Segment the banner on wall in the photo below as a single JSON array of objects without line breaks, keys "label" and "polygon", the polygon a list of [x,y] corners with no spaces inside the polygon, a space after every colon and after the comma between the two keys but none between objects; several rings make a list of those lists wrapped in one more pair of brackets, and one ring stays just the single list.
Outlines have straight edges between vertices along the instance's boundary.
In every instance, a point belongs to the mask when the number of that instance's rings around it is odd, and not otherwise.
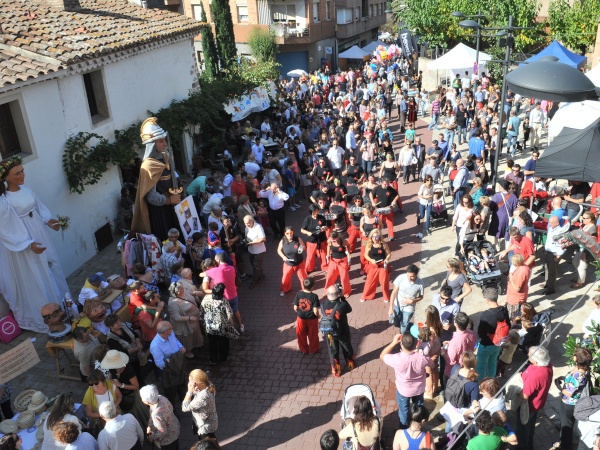
[{"label": "banner on wall", "polygon": [[411,34],[408,29],[402,29],[399,33],[398,40],[401,47],[403,53],[406,58],[412,57],[413,50],[413,46]]},{"label": "banner on wall", "polygon": [[184,235],[184,241],[188,239],[193,233],[200,232],[202,228],[200,222],[199,218],[192,196],[190,195],[183,200],[182,202],[175,206],[175,211],[177,215],[181,229]]},{"label": "banner on wall", "polygon": [[268,88],[260,86],[246,93],[240,97],[237,97],[224,104],[224,108],[226,112],[232,115],[232,122],[240,121],[252,113],[263,111],[269,108],[271,103],[271,98],[275,98],[276,93],[275,89],[275,85],[273,82],[269,82]]}]

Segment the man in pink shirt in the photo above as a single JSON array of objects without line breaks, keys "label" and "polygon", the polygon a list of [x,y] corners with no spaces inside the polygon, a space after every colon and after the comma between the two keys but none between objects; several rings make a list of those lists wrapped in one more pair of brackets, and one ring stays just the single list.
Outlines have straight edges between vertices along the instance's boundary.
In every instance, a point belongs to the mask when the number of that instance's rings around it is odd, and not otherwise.
[{"label": "man in pink shirt", "polygon": [[224,297],[228,300],[233,312],[241,332],[244,332],[244,327],[242,323],[238,307],[238,297],[237,288],[235,283],[236,273],[235,268],[226,262],[227,255],[223,252],[216,254],[215,259],[219,266],[209,269],[199,275],[202,277],[208,276],[213,280],[215,285],[222,282],[225,286]]},{"label": "man in pink shirt", "polygon": [[[426,382],[426,367],[433,367],[434,363],[429,357],[415,351],[417,340],[408,331],[401,335],[396,335],[392,341],[381,353],[380,358],[384,363],[393,368],[395,372],[396,394],[396,398],[399,409],[398,413],[401,423],[400,428],[405,429],[409,426],[408,414],[411,400],[413,404],[422,405]],[[401,345],[401,352],[392,354],[392,352],[398,343]]]},{"label": "man in pink shirt", "polygon": [[454,322],[456,330],[453,334],[452,339],[448,342],[443,342],[448,344],[447,349],[443,353],[445,360],[445,365],[442,386],[445,386],[447,379],[451,376],[453,367],[456,366],[462,366],[462,356],[465,351],[474,351],[477,340],[476,334],[471,330],[467,329],[469,318],[467,314],[463,312],[459,312],[456,316]]}]

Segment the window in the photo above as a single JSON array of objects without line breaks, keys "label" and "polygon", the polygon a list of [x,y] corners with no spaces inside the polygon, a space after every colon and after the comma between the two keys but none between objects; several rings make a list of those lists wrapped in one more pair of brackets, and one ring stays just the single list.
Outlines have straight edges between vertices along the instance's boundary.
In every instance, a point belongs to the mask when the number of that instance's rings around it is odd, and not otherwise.
[{"label": "window", "polygon": [[366,16],[368,11],[369,11],[369,5],[368,0],[362,0],[362,9],[361,7],[362,12],[362,16],[364,17]]},{"label": "window", "polygon": [[11,104],[18,102],[11,102],[0,105],[0,160],[5,159],[21,152],[21,146],[18,138],[17,131],[15,126],[11,109]]},{"label": "window", "polygon": [[359,21],[361,16],[360,13],[360,7],[357,7],[355,10],[355,21]]},{"label": "window", "polygon": [[330,1],[328,0],[326,2],[326,20],[331,20],[330,13]]},{"label": "window", "polygon": [[319,4],[317,0],[313,0],[313,18],[314,22],[319,22]]},{"label": "window", "polygon": [[369,6],[369,16],[374,16],[374,6],[375,5],[371,4]]},{"label": "window", "polygon": [[274,5],[271,7],[272,15],[272,19],[274,23],[281,23],[296,22],[296,16],[295,5]]},{"label": "window", "polygon": [[202,9],[201,5],[192,5],[193,11],[193,18],[198,21],[201,21]]},{"label": "window", "polygon": [[95,124],[110,117],[108,109],[107,97],[106,96],[102,73],[99,69],[98,71],[87,73],[83,75],[84,86],[88,104],[90,115],[92,119],[92,123]]},{"label": "window", "polygon": [[238,23],[245,22],[249,22],[248,10],[248,6],[246,5],[237,5]]},{"label": "window", "polygon": [[353,10],[350,8],[338,8],[337,11],[337,24],[341,24],[339,25],[351,23],[353,22]]}]

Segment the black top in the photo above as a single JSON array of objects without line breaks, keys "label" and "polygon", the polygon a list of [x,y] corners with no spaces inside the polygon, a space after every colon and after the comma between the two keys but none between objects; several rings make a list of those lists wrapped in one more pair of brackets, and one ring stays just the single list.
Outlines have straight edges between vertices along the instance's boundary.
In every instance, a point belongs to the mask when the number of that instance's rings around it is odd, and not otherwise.
[{"label": "black top", "polygon": [[362,216],[362,212],[358,212],[360,213],[351,213],[350,216],[352,223],[355,227],[359,227],[360,225],[360,220]]},{"label": "black top", "polygon": [[488,335],[489,334],[494,335],[497,323],[505,320],[510,326],[510,324],[507,308],[500,306],[488,309],[481,314],[477,332],[481,345],[487,346],[491,346],[495,345]]},{"label": "black top", "polygon": [[325,313],[329,318],[337,304],[336,315],[335,319],[339,322],[339,330],[341,335],[345,335],[349,334],[349,328],[348,324],[347,315],[352,312],[352,308],[346,299],[341,300],[337,300],[333,301],[327,300],[322,304]]},{"label": "black top", "polygon": [[332,199],[332,194],[331,190],[326,191],[328,192],[324,192],[320,189],[317,189],[311,193],[311,198],[313,198],[317,203],[319,199],[319,197],[325,197],[326,199],[326,206],[329,207],[329,205]]},{"label": "black top", "polygon": [[347,257],[346,252],[346,248],[343,244],[343,241],[339,242],[341,243],[336,242],[330,244],[331,248],[331,257],[335,259],[340,259],[345,258]]},{"label": "black top", "polygon": [[348,165],[347,168],[347,182],[350,183],[356,184],[362,175],[363,175],[364,171],[361,166],[357,165]]},{"label": "black top", "polygon": [[397,178],[396,169],[394,166],[390,168],[391,167],[386,167],[384,163],[383,168],[383,178],[387,178],[389,180],[394,180]]},{"label": "black top", "polygon": [[[222,227],[220,233],[220,237],[223,244],[227,244],[226,239],[226,230],[230,240],[236,239],[234,238],[238,236],[238,228],[232,225],[226,229],[225,226]],[[235,252],[239,244],[239,238],[238,241],[229,246],[231,251]]]},{"label": "black top", "polygon": [[301,228],[312,233],[307,239],[307,242],[318,244],[318,243],[325,242],[326,238],[326,234],[324,231],[320,231],[319,227],[326,226],[326,222],[323,217],[318,215],[316,219],[313,219],[310,215],[305,218]]},{"label": "black top", "polygon": [[345,186],[340,184],[339,186],[335,186],[335,184],[334,184],[329,188],[329,192],[332,192],[334,200],[338,192],[341,193],[342,196],[346,196],[347,194],[347,190]]},{"label": "black top", "polygon": [[[131,365],[127,364],[124,369],[121,373],[117,378],[117,369],[110,369],[110,373],[112,378],[117,380],[119,383],[126,384],[131,384],[131,379],[137,376],[136,375],[135,371]],[[128,389],[121,389],[121,395],[134,395],[136,392]]]},{"label": "black top", "polygon": [[378,263],[383,261],[386,257],[386,253],[385,250],[381,244],[381,246],[377,248],[373,245],[369,251],[369,258],[370,258]]},{"label": "black top", "polygon": [[304,175],[309,173],[311,169],[310,168],[308,164],[305,160],[301,158],[301,159],[298,160],[298,165],[300,172],[300,173]]},{"label": "black top", "polygon": [[313,313],[313,308],[319,308],[320,306],[319,298],[316,294],[303,291],[299,291],[296,295],[293,304],[298,307],[297,316],[302,319],[315,319],[318,317]]},{"label": "black top", "polygon": [[[578,185],[573,185],[570,192],[570,197],[574,199],[579,200],[583,199],[584,201],[591,191],[589,184],[585,182],[583,182]],[[574,203],[570,202],[567,202],[567,210],[579,211],[579,204]]]},{"label": "black top", "polygon": [[315,174],[320,183],[321,182],[328,178],[332,175],[331,169],[326,166],[324,167],[318,166],[315,171]]},{"label": "black top", "polygon": [[468,116],[468,114],[466,110],[462,111],[461,112],[459,108],[456,113],[456,120],[457,126],[464,127],[462,128],[466,127],[466,123]]},{"label": "black top", "polygon": [[363,227],[365,234],[366,237],[368,237],[372,230],[379,227],[378,221],[378,217],[374,215],[375,219],[375,223],[367,223],[365,220],[363,223]]},{"label": "black top", "polygon": [[391,206],[392,202],[398,195],[397,191],[389,185],[385,190],[382,186],[377,186],[373,191],[373,197],[376,204],[376,208],[381,208]]},{"label": "black top", "polygon": [[[290,266],[297,266],[302,263],[303,259],[302,254],[297,253],[300,245],[298,237],[294,236],[290,242],[285,236],[282,240],[282,251],[288,260],[284,263]],[[293,261],[288,261],[291,259]]]}]

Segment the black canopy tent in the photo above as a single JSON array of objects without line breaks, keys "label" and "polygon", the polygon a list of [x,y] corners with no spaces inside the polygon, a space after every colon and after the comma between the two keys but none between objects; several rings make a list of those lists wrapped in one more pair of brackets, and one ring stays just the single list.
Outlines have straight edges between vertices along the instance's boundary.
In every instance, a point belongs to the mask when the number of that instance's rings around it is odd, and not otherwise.
[{"label": "black canopy tent", "polygon": [[589,182],[600,182],[600,118],[583,130],[565,127],[551,143],[536,163],[535,176],[546,178],[556,178]]}]

